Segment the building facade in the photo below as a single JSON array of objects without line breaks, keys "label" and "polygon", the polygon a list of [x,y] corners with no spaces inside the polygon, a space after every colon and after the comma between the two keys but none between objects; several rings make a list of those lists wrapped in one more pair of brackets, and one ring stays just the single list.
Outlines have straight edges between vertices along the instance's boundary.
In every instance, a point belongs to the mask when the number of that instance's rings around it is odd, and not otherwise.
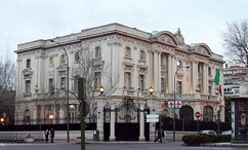
[{"label": "building facade", "polygon": [[[94,57],[100,62],[94,65],[96,69],[94,83],[96,90],[94,97],[94,110],[91,115],[95,117],[100,135],[103,137],[103,123],[109,120],[111,130],[110,139],[116,138],[114,131],[114,122],[144,122],[145,120],[145,113],[155,113],[170,117],[173,117],[173,110],[168,107],[167,103],[175,97],[177,101],[181,101],[180,109],[176,109],[176,118],[195,120],[194,112],[200,112],[202,115],[200,119],[207,121],[213,121],[217,119],[217,111],[221,111],[221,120],[225,119],[222,106],[224,106],[223,95],[217,94],[216,89],[218,86],[214,84],[214,79],[216,75],[216,70],[220,70],[220,84],[223,85],[223,56],[213,53],[206,43],[198,43],[189,45],[184,42],[184,38],[181,33],[180,29],[175,33],[165,31],[148,33],[143,31],[116,23],[83,30],[77,33],[55,38],[51,40],[40,40],[19,44],[16,51],[17,55],[18,68],[17,75],[15,120],[17,124],[56,123],[65,123],[67,115],[66,110],[66,91],[61,89],[67,87],[67,72],[69,69],[69,91],[71,91],[77,92],[77,77],[80,76],[79,57],[78,51],[81,49],[88,49]],[[70,92],[69,97],[69,101],[70,121],[75,123],[78,112],[79,102]],[[116,82],[114,91],[101,95],[97,92],[98,86],[108,87],[112,81]],[[127,110],[127,106],[132,106],[134,113]],[[148,90],[151,86],[155,91],[151,94]],[[51,120],[49,118],[50,113],[54,115],[55,119]],[[140,123],[140,131],[144,130],[145,126]],[[107,110],[115,110],[119,113],[114,113]],[[144,135],[139,135],[142,140]],[[143,110],[150,110],[146,112]]]}]

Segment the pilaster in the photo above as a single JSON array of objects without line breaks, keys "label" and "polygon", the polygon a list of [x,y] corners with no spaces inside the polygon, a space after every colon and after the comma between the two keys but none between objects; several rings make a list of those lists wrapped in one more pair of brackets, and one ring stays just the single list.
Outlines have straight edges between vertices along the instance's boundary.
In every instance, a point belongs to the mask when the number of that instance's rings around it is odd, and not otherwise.
[{"label": "pilaster", "polygon": [[110,123],[110,139],[109,137],[110,141],[112,141],[116,139],[115,136],[115,107],[112,103],[111,107],[111,111],[110,118],[111,116]]},{"label": "pilaster", "polygon": [[142,102],[140,105],[140,115],[139,126],[140,132],[139,139],[140,141],[144,141],[145,139],[145,137],[144,134],[145,136],[144,131],[145,131],[144,128],[145,121],[144,120],[144,105]]},{"label": "pilaster", "polygon": [[169,53],[168,58],[168,93],[172,93],[173,89],[172,91],[172,73],[173,75],[172,70],[172,57]]}]

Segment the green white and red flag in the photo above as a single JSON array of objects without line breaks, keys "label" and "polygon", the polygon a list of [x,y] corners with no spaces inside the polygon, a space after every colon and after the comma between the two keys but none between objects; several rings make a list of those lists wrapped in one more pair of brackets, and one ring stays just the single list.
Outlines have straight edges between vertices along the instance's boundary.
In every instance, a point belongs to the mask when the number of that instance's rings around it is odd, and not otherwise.
[{"label": "green white and red flag", "polygon": [[222,96],[222,88],[220,82],[220,70],[218,69],[216,69],[216,74],[215,75],[214,82],[217,88],[216,89],[218,93],[218,95]]}]

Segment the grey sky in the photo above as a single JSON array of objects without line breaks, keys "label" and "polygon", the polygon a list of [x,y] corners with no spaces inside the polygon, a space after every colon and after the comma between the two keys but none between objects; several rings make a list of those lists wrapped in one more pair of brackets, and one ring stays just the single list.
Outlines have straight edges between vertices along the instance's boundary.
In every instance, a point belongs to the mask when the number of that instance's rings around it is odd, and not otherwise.
[{"label": "grey sky", "polygon": [[187,44],[201,42],[208,44],[212,51],[219,54],[224,54],[224,49],[222,45],[221,32],[226,29],[226,23],[248,19],[248,0],[38,0],[0,0],[0,56],[6,53],[13,58],[17,58],[14,52],[17,48],[17,44],[31,41],[39,39],[46,39],[78,32],[82,29],[98,26],[110,23],[116,22],[148,32],[166,30],[176,32],[179,26]]}]

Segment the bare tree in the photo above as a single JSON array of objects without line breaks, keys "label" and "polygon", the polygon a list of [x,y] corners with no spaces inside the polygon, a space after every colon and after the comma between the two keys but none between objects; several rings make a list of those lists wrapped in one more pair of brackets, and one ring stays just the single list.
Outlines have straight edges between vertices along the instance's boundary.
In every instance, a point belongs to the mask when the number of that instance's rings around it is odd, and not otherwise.
[{"label": "bare tree", "polygon": [[226,30],[223,34],[224,45],[227,51],[226,50],[226,55],[230,61],[231,61],[235,63],[235,65],[242,66],[248,68],[248,22],[247,20],[239,23],[238,22],[234,22],[230,24],[226,25],[228,26],[227,31]]},{"label": "bare tree", "polygon": [[86,101],[89,105],[89,121],[91,122],[96,118],[96,114],[95,113],[97,108],[95,98],[95,96],[99,94],[99,86],[102,82],[102,78],[103,76],[106,81],[105,90],[106,95],[110,95],[116,91],[117,85],[119,80],[119,76],[117,74],[113,77],[111,74],[110,69],[108,69],[108,65],[99,57],[95,56],[92,50],[87,46],[78,50],[75,56],[76,61],[78,61],[78,66],[77,71],[78,77],[81,77],[86,79]]},{"label": "bare tree", "polygon": [[6,117],[7,120],[5,121],[9,122],[13,121],[14,117],[14,109],[15,91],[14,93],[15,87],[15,75],[16,77],[15,68],[15,63],[10,59],[6,56],[5,58],[0,60],[0,116],[5,117]]},{"label": "bare tree", "polygon": [[244,20],[246,21],[236,22],[234,22],[230,24],[227,25],[227,29],[223,34],[224,45],[226,49],[226,54],[228,63],[230,63],[233,65],[239,66],[240,67],[239,72],[238,72],[234,75],[237,76],[239,82],[240,81],[247,81],[248,69],[248,20]]}]

